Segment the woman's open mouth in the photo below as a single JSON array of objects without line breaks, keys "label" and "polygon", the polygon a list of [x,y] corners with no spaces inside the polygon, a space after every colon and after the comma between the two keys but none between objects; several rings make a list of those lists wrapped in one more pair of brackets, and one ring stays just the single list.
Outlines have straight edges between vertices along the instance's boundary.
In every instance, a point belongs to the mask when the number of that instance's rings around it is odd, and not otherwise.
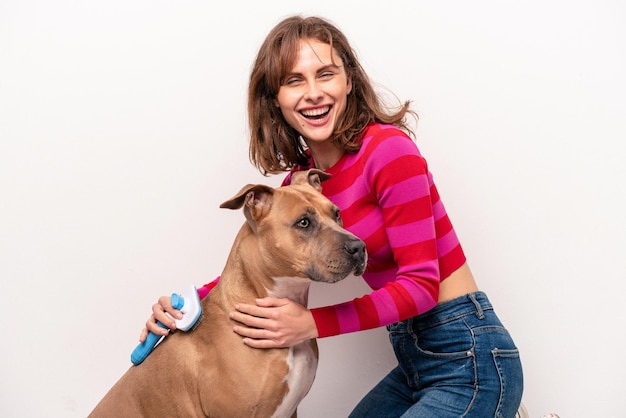
[{"label": "woman's open mouth", "polygon": [[327,116],[331,109],[331,106],[326,106],[314,109],[309,109],[300,111],[300,113],[304,118],[315,120],[322,119],[326,116]]}]

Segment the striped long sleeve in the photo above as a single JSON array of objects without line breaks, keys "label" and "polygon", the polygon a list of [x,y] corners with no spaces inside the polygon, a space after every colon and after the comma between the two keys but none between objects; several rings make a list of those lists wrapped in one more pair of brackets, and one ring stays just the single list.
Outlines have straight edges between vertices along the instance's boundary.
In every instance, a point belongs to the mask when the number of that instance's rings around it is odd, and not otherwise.
[{"label": "striped long sleeve", "polygon": [[[361,150],[353,154],[346,153],[334,166],[326,171],[332,176],[322,184],[323,193],[340,208],[345,228],[365,241],[368,254],[368,265],[363,277],[372,290],[369,294],[341,304],[311,309],[320,337],[324,337],[384,326],[428,311],[437,304],[440,281],[447,277],[465,262],[465,256],[439,196],[426,162],[413,141],[401,130],[389,125],[372,124],[364,131]],[[284,182],[289,183],[290,175]]]}]

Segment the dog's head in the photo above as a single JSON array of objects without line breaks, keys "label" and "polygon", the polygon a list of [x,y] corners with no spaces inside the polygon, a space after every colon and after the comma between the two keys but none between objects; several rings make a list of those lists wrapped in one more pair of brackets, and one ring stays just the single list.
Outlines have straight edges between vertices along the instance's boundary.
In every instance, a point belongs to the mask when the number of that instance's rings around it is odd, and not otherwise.
[{"label": "dog's head", "polygon": [[363,273],[366,266],[367,256],[364,242],[343,228],[342,221],[337,206],[321,194],[321,183],[331,176],[320,170],[312,170],[292,173],[291,185],[277,188],[259,184],[250,184],[241,189],[237,195],[220,205],[221,208],[238,209],[242,207],[251,233],[259,244],[261,256],[268,254],[266,266],[272,276],[281,275],[306,278],[316,281],[332,283],[343,279],[352,274],[357,276]]}]

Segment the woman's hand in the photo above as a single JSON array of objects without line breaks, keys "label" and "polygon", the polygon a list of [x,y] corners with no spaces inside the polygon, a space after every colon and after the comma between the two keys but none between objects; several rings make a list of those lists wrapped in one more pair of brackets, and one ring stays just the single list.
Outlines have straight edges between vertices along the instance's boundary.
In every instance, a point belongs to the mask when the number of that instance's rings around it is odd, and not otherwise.
[{"label": "woman's hand", "polygon": [[233,331],[243,337],[243,342],[247,345],[254,348],[272,348],[293,346],[318,336],[316,324],[310,311],[303,306],[286,298],[279,298],[268,297],[256,300],[257,305],[241,304],[236,304],[235,311],[230,314],[230,318],[242,324],[234,327]]},{"label": "woman's hand", "polygon": [[153,313],[148,320],[145,327],[141,332],[139,340],[141,342],[145,341],[149,332],[151,332],[157,335],[161,335],[165,336],[169,334],[168,330],[159,326],[156,321],[158,321],[170,328],[173,332],[176,328],[176,326],[173,318],[178,319],[182,319],[183,315],[180,311],[172,307],[171,302],[171,296],[162,296],[157,300],[159,301],[152,306]]}]

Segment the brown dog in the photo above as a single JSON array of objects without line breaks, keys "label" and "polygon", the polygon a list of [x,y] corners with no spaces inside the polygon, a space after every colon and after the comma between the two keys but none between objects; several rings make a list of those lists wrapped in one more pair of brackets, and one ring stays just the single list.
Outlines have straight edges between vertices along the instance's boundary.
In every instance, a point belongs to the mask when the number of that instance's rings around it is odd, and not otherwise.
[{"label": "brown dog", "polygon": [[228,316],[238,302],[254,304],[256,298],[271,296],[289,298],[306,306],[310,281],[334,283],[349,276],[363,274],[367,258],[364,243],[343,228],[337,207],[321,194],[321,182],[329,176],[320,170],[293,173],[292,185],[274,189],[265,185],[247,185],[233,198],[222,204],[223,208],[238,209],[243,206],[246,220],[236,238],[218,284],[201,303],[205,318],[195,330],[186,333],[178,332],[166,338],[141,365],[131,367],[111,389],[90,414],[91,418],[156,417],[263,417],[295,417],[298,404],[308,392],[314,380],[318,357],[316,341],[311,340],[293,347],[276,349],[256,349],[243,345],[241,337],[232,331],[234,323]]}]

